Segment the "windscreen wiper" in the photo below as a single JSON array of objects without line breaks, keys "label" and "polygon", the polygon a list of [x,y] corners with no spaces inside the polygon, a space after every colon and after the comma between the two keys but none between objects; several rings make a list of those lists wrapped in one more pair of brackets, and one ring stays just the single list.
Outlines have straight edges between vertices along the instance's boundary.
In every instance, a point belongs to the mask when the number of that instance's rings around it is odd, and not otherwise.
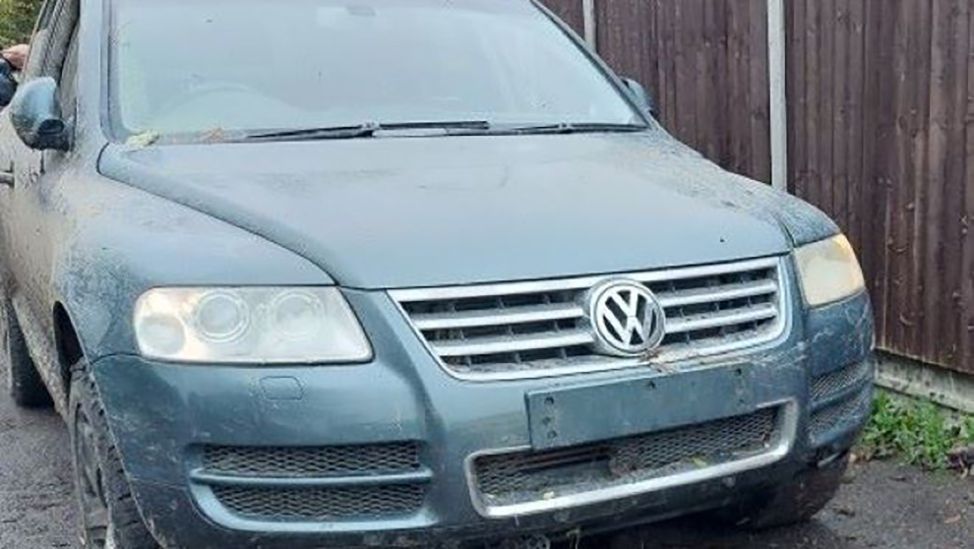
[{"label": "windscreen wiper", "polygon": [[648,130],[649,126],[638,124],[600,123],[558,123],[556,124],[530,125],[528,126],[514,126],[507,128],[498,128],[498,131],[504,131],[515,134],[564,134],[579,133],[602,132],[635,132]]},{"label": "windscreen wiper", "polygon": [[301,140],[334,139],[350,139],[368,137],[372,137],[380,126],[372,121],[354,126],[344,126],[322,127],[247,133],[245,140]]},{"label": "windscreen wiper", "polygon": [[492,128],[488,121],[431,121],[425,122],[385,123],[368,122],[353,126],[343,126],[308,128],[289,130],[258,132],[249,133],[245,140],[309,140],[350,139],[374,137],[378,132],[385,131],[414,130],[443,130],[448,133],[456,131],[488,131]]}]

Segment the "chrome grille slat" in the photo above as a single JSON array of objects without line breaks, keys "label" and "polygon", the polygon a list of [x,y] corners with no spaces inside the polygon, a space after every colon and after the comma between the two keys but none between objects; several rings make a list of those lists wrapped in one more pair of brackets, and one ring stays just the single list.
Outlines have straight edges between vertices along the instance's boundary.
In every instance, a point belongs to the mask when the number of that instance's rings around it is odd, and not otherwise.
[{"label": "chrome grille slat", "polygon": [[690,315],[667,321],[667,334],[672,334],[697,331],[734,324],[740,324],[774,318],[778,313],[777,308],[773,303],[744,309],[708,314]]},{"label": "chrome grille slat", "polygon": [[[785,283],[783,258],[772,257],[721,264],[645,272],[551,280],[434,288],[394,290],[389,293],[446,371],[460,378],[482,380],[539,377],[631,367],[648,362],[670,362],[694,356],[727,352],[771,341],[783,334],[787,325],[788,288]],[[586,313],[588,291],[607,280],[619,278],[642,282],[657,296],[666,313],[666,338],[652,360],[626,359],[597,353],[595,335]]]},{"label": "chrome grille slat", "polygon": [[523,337],[509,336],[478,339],[476,343],[464,342],[434,343],[433,347],[437,354],[443,357],[448,357],[474,355],[484,355],[555,348],[591,344],[594,340],[592,334],[586,331],[576,330],[570,332]]},{"label": "chrome grille slat", "polygon": [[537,305],[535,306],[518,307],[501,310],[486,315],[481,311],[451,312],[418,314],[413,317],[414,324],[420,331],[444,329],[455,329],[475,327],[505,325],[579,318],[585,315],[581,306],[569,303]]},{"label": "chrome grille slat", "polygon": [[672,292],[659,297],[661,305],[665,308],[671,308],[712,302],[716,299],[721,300],[731,300],[773,294],[777,292],[778,286],[773,282],[753,282],[721,286],[717,288],[710,288]]}]

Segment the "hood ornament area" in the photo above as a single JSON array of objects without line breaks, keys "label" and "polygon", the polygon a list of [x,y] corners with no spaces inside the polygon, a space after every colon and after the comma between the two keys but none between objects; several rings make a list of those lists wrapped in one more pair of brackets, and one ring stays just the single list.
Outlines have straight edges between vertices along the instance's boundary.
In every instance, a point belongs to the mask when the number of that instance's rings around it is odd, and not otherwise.
[{"label": "hood ornament area", "polygon": [[594,332],[597,350],[607,355],[630,358],[644,356],[652,352],[660,346],[666,334],[664,309],[655,294],[644,285],[636,281],[627,279],[614,279],[602,283],[594,287],[588,294],[587,314]]}]

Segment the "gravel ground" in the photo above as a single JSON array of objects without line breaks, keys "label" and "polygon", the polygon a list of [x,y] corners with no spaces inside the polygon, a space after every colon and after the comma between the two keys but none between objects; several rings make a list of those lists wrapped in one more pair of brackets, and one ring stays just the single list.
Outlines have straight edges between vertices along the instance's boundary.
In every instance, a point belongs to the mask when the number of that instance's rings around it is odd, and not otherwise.
[{"label": "gravel ground", "polygon": [[[628,533],[611,540],[590,540],[581,544],[583,548],[699,547],[721,549],[754,547],[759,548],[818,548],[841,549],[876,548],[904,549],[925,548],[974,548],[974,479],[961,479],[955,475],[925,473],[914,468],[883,462],[856,464],[836,500],[812,522],[806,525],[759,534],[749,534],[717,529],[690,519],[684,519]],[[71,485],[67,430],[54,411],[26,411],[17,409],[3,392],[0,396],[0,549],[26,549],[76,546],[74,529],[76,514]]]}]

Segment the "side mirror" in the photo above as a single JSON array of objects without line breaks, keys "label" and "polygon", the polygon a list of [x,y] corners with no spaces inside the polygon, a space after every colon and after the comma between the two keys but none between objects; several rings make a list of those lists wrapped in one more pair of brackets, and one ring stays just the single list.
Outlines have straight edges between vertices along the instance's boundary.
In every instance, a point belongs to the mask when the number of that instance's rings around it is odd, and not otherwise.
[{"label": "side mirror", "polygon": [[658,114],[658,110],[656,104],[651,95],[638,81],[630,78],[621,78],[628,89],[632,98],[643,111],[655,119]]},{"label": "side mirror", "polygon": [[11,101],[17,90],[17,82],[14,76],[12,67],[4,60],[0,57],[0,108],[6,107]]},{"label": "side mirror", "polygon": [[12,124],[19,137],[28,147],[38,150],[51,150],[68,151],[70,143],[67,123],[63,120],[58,97],[58,85],[52,77],[41,77],[20,85],[9,107]]}]

